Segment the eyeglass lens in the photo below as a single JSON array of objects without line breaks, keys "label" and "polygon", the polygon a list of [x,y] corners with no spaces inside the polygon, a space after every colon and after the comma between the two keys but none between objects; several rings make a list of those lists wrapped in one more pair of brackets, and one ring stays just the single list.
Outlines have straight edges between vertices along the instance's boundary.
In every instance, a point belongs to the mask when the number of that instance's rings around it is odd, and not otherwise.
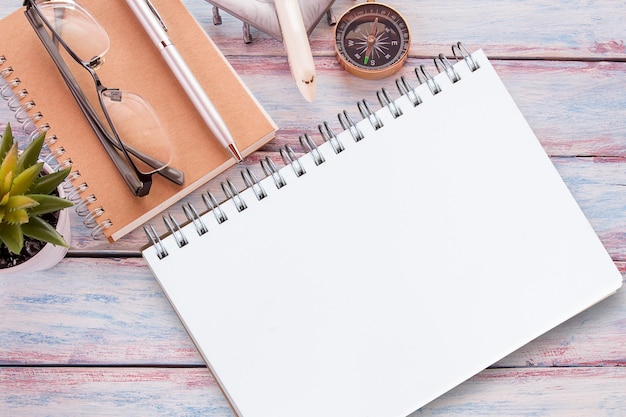
[{"label": "eyeglass lens", "polygon": [[101,63],[110,46],[110,40],[108,35],[104,29],[92,15],[88,11],[78,4],[71,1],[47,0],[49,1],[41,1],[37,3],[44,17],[52,24],[56,31],[63,39],[69,47],[85,65],[93,66],[93,63]]},{"label": "eyeglass lens", "polygon": [[170,143],[166,133],[153,109],[148,102],[138,95],[133,93],[119,90],[104,90],[101,94],[102,101],[120,138],[122,138],[126,147],[151,156],[161,162],[162,166],[149,166],[140,160],[135,160],[136,167],[140,172],[149,173],[159,171],[171,162],[172,155]]},{"label": "eyeglass lens", "polygon": [[[137,94],[117,89],[102,88],[99,97],[115,132],[128,152],[136,157],[133,161],[137,169],[144,174],[150,174],[161,170],[170,164],[172,156],[171,143],[155,111],[147,101]],[[106,31],[88,11],[78,4],[70,0],[44,0],[36,2],[40,11],[75,56],[91,71],[98,69],[104,63],[104,56],[110,47],[110,40]],[[150,166],[141,160],[150,160]]]}]

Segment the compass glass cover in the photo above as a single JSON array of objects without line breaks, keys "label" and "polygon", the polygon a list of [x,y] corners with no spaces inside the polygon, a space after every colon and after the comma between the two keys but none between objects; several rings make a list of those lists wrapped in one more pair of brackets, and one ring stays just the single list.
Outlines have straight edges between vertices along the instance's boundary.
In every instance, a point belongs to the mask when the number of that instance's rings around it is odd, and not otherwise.
[{"label": "compass glass cover", "polygon": [[410,41],[408,27],[403,17],[397,12],[388,6],[379,4],[363,4],[356,7],[346,13],[338,24],[336,30],[336,45],[338,54],[350,64],[365,70],[377,70],[387,68],[403,61],[408,51]]}]

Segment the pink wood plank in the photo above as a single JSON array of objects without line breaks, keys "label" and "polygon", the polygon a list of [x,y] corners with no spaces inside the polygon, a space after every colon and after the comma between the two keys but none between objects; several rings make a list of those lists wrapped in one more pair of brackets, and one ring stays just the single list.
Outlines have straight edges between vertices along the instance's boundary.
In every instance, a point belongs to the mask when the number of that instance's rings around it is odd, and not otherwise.
[{"label": "pink wood plank", "polygon": [[[0,408],[6,416],[111,416],[154,416],[158,415],[232,417],[232,412],[207,369],[79,368],[0,368]],[[626,368],[548,368],[544,369],[501,369],[484,371],[418,411],[415,416],[431,416],[462,417],[479,416],[516,417],[524,415],[557,417],[588,416],[621,417],[626,406]],[[281,398],[277,392],[277,402]]]}]

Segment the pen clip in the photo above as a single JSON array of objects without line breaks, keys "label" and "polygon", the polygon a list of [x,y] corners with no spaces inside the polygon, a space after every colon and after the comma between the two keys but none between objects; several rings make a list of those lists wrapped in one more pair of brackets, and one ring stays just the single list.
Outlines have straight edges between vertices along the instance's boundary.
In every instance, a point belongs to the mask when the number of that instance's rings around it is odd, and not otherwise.
[{"label": "pen clip", "polygon": [[168,32],[168,29],[163,19],[157,10],[151,2],[150,0],[145,0],[145,1],[149,8],[155,16],[164,30],[164,31]]}]

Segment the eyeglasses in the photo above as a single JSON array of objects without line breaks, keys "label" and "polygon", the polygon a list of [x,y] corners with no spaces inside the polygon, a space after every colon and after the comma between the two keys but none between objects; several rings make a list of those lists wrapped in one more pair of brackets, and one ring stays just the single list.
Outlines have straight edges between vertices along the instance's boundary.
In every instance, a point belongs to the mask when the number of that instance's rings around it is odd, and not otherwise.
[{"label": "eyeglasses", "polygon": [[[54,62],[76,101],[102,145],[134,195],[143,197],[149,193],[152,183],[152,174],[157,173],[180,186],[183,182],[185,174],[169,165],[172,156],[171,143],[155,112],[148,102],[137,94],[114,88],[106,88],[95,71],[104,64],[104,57],[110,46],[109,36],[104,29],[90,13],[76,2],[69,0],[24,0],[27,18]],[[91,104],[60,54],[59,43],[73,60],[89,72],[95,84],[99,103],[105,122],[101,118]]]}]

